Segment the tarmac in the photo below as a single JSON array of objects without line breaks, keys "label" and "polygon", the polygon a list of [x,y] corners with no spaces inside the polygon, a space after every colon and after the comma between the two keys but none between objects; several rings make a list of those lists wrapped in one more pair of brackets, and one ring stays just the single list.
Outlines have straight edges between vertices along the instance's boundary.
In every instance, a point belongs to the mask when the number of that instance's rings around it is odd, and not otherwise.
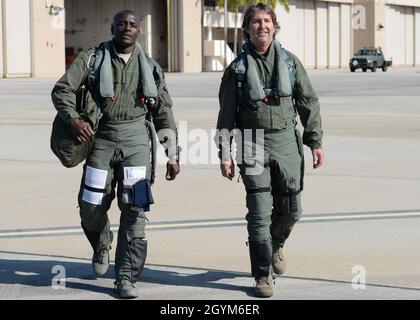
[{"label": "tarmac", "polygon": [[[326,158],[324,166],[316,170],[312,169],[310,149],[305,150],[306,171],[305,188],[302,196],[304,215],[293,231],[285,246],[287,272],[275,278],[274,296],[268,300],[419,300],[420,294],[420,68],[392,68],[385,72],[351,73],[347,70],[307,70],[320,99]],[[137,285],[140,293],[139,300],[158,300],[163,302],[174,300],[257,300],[252,293],[253,284],[247,246],[245,192],[237,177],[231,182],[221,177],[217,161],[212,161],[214,150],[211,130],[215,127],[219,105],[217,95],[222,73],[167,74],[166,80],[174,105],[173,110],[180,129],[180,140],[184,144],[180,175],[173,183],[164,180],[164,159],[162,149],[153,194],[155,199],[146,229],[149,245],[146,265]],[[77,198],[82,168],[65,169],[49,150],[49,139],[55,111],[50,100],[50,93],[56,79],[0,79],[0,165],[0,300],[115,300],[113,262],[104,277],[96,279],[91,272],[91,249],[81,230],[77,206]],[[118,230],[119,212],[115,202],[108,214],[114,231]],[[199,149],[198,136],[206,143]],[[115,255],[115,242],[110,256]]]}]

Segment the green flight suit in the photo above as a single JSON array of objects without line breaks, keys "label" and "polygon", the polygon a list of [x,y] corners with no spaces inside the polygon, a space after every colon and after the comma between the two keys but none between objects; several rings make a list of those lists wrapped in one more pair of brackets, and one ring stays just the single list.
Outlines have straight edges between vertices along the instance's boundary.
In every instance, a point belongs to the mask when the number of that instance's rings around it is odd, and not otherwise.
[{"label": "green flight suit", "polygon": [[[303,151],[302,138],[296,127],[296,110],[304,127],[303,143],[311,148],[320,148],[323,133],[321,126],[320,109],[317,96],[299,59],[288,51],[294,64],[296,79],[292,96],[284,97],[267,96],[268,100],[253,102],[250,97],[245,83],[238,83],[238,75],[235,71],[239,62],[239,57],[225,70],[219,92],[220,111],[218,116],[217,129],[226,131],[214,139],[219,148],[219,156],[222,161],[231,160],[231,140],[226,135],[236,127],[242,135],[242,153],[236,158],[246,191],[247,223],[249,243],[260,244],[271,242],[273,246],[283,246],[295,223],[300,219],[302,212],[300,192],[303,187]],[[274,87],[276,62],[274,46],[273,44],[265,56],[252,50],[251,54],[256,64],[258,76],[265,88]],[[254,276],[268,274],[268,269],[262,273],[257,270],[258,266],[252,265]],[[246,147],[250,155],[262,154],[254,158],[246,159]],[[250,130],[254,133],[248,140],[245,133]],[[263,133],[263,139],[257,139],[258,129]],[[262,256],[257,251],[267,249],[256,249],[255,257]]]},{"label": "green flight suit", "polygon": [[[100,93],[99,78],[92,85],[93,97],[103,113],[95,137],[92,151],[86,160],[78,199],[82,226],[94,252],[110,248],[112,237],[107,213],[115,196],[115,187],[118,186],[117,191],[118,205],[121,213],[116,255],[115,276],[117,281],[126,280],[135,282],[143,267],[146,256],[147,242],[145,238],[145,210],[137,210],[124,199],[123,179],[133,178],[150,179],[150,140],[145,122],[147,108],[139,88],[140,79],[138,54],[140,50],[136,47],[127,63],[117,55],[115,48],[111,45],[111,61],[113,74],[115,98],[103,98]],[[67,122],[80,116],[75,109],[76,99],[75,94],[87,69],[87,61],[94,49],[89,49],[81,52],[55,86],[52,92],[53,103],[62,119]],[[158,91],[158,97],[152,114],[153,123],[157,131],[170,128],[176,134],[177,130],[172,111],[172,102],[166,87],[163,72],[157,63],[147,57],[153,68],[153,75]]]}]

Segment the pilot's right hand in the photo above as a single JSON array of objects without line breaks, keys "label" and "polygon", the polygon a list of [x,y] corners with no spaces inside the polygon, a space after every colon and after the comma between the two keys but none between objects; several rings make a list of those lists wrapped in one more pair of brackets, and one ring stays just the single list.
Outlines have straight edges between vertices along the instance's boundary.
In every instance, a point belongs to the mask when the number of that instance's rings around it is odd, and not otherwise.
[{"label": "pilot's right hand", "polygon": [[71,131],[73,135],[76,140],[77,141],[81,143],[86,141],[88,140],[95,135],[95,133],[92,129],[90,123],[76,118],[77,119],[72,119],[70,122]]},{"label": "pilot's right hand", "polygon": [[235,165],[232,160],[230,160],[228,161],[222,162],[220,166],[222,176],[232,181],[232,180],[235,175]]}]

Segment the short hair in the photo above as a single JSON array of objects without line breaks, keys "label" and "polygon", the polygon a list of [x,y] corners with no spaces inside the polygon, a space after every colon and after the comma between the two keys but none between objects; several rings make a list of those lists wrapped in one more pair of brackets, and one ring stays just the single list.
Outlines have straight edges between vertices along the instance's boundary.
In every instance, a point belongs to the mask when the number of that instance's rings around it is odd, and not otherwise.
[{"label": "short hair", "polygon": [[128,15],[132,15],[138,19],[137,16],[136,12],[133,12],[135,11],[128,9],[124,9],[126,10],[122,10],[116,13],[113,18],[113,24],[115,24],[117,19],[118,18],[123,15],[130,14]]},{"label": "short hair", "polygon": [[251,20],[256,11],[259,10],[264,11],[270,15],[273,22],[274,28],[275,26],[275,31],[273,37],[274,38],[275,38],[277,33],[280,29],[280,27],[277,21],[277,17],[274,11],[270,5],[263,3],[258,3],[248,7],[245,12],[243,21],[242,25],[243,39],[247,42],[250,38],[248,30]]}]

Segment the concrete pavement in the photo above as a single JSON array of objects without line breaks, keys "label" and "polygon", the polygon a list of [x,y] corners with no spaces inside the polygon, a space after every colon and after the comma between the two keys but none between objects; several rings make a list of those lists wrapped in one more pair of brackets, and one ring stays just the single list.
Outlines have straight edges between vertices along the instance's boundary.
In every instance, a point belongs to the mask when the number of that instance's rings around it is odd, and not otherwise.
[{"label": "concrete pavement", "polygon": [[[309,70],[309,74],[320,97],[325,135],[326,165],[318,170],[312,170],[310,155],[306,149],[306,182],[303,197],[304,217],[294,230],[285,248],[288,264],[286,275],[276,279],[274,299],[420,299],[420,293],[420,203],[420,84],[420,68],[390,68],[387,73],[351,73],[346,70]],[[0,84],[0,173],[2,180],[0,192],[0,299],[114,299],[112,267],[103,279],[93,279],[90,272],[90,250],[86,239],[80,233],[76,196],[80,182],[81,168],[64,169],[49,150],[49,135],[54,114],[49,95],[55,79],[1,79]],[[156,202],[149,216],[148,235],[150,246],[146,269],[139,284],[142,299],[170,300],[177,299],[241,300],[253,298],[246,238],[244,192],[242,184],[221,179],[217,163],[183,163],[181,174],[174,183],[164,181],[164,166],[158,166],[158,178],[153,191]],[[193,129],[202,129],[209,137],[209,149],[212,144],[210,130],[214,127],[218,111],[217,94],[221,73],[167,74],[168,88],[173,97],[176,120],[186,124],[187,155],[194,145]],[[51,286],[58,271],[52,272],[55,266],[63,266],[66,274],[66,289],[55,289]],[[115,203],[110,211],[110,222],[117,227],[119,216]],[[366,288],[355,289],[359,280],[366,280]]]}]

